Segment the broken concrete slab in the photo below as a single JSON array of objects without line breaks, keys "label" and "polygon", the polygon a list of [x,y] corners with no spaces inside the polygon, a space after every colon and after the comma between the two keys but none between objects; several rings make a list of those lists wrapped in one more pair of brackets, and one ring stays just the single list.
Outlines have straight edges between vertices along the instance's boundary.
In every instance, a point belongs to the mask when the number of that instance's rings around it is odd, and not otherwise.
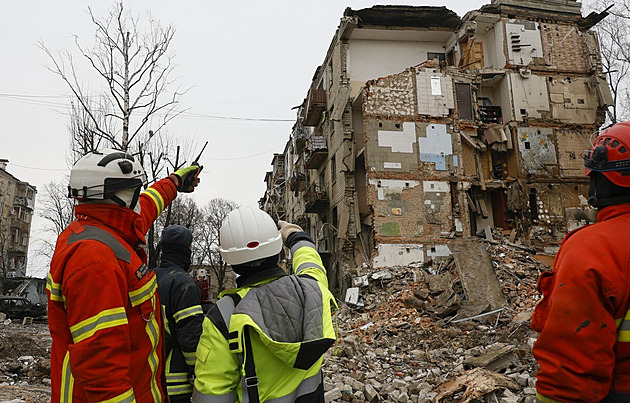
[{"label": "broken concrete slab", "polygon": [[466,369],[481,367],[491,371],[500,372],[513,365],[519,361],[516,351],[516,347],[512,345],[498,343],[488,347],[483,355],[476,356],[472,356],[466,359],[463,364]]},{"label": "broken concrete slab", "polygon": [[[464,317],[476,315],[485,311],[489,308],[492,310],[506,306],[506,300],[502,290],[501,285],[493,267],[490,257],[483,243],[478,238],[466,237],[452,241],[449,245],[452,251],[463,289],[465,298],[459,311],[459,316]],[[485,320],[495,320],[495,316],[488,316]]]}]

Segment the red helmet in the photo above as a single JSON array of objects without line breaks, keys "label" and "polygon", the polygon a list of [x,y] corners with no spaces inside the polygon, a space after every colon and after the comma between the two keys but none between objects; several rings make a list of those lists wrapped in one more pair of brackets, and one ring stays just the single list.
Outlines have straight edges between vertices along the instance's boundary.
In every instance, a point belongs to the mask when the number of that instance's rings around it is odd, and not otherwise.
[{"label": "red helmet", "polygon": [[584,158],[585,164],[585,175],[589,176],[592,171],[600,172],[604,175],[613,183],[619,186],[626,187],[630,187],[630,122],[622,122],[614,125],[602,132],[596,139],[591,149]]}]

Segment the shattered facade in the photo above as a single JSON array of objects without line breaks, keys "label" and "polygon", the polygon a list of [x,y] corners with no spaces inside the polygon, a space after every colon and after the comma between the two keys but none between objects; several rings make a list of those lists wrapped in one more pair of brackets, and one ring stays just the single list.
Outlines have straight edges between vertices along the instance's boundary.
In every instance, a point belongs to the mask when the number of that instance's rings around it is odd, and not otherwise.
[{"label": "shattered facade", "polygon": [[0,254],[0,294],[4,287],[4,283],[9,279],[24,277],[26,273],[29,237],[35,202],[36,188],[29,184],[16,178],[6,170],[8,160],[0,158]]},{"label": "shattered facade", "polygon": [[[273,172],[267,174],[267,192],[260,205],[275,217],[298,223],[312,234],[329,270],[332,290],[340,292],[349,286],[351,277],[361,276],[361,266],[373,271],[389,267],[421,265],[452,254],[449,244],[454,238],[483,234],[496,227],[514,233],[521,241],[552,252],[567,232],[594,220],[595,211],[587,205],[588,180],[583,176],[582,152],[588,149],[612,102],[609,88],[602,74],[597,37],[590,29],[589,19],[581,16],[579,3],[567,0],[496,0],[462,17],[443,7],[376,6],[361,10],[346,9],[322,65],[317,69],[284,153],[274,155]],[[278,179],[279,165],[285,181]]]}]

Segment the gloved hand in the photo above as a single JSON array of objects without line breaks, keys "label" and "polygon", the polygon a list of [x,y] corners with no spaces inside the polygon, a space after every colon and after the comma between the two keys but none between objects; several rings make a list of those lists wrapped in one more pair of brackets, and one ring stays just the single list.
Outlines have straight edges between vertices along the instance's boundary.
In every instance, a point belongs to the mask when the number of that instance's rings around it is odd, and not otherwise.
[{"label": "gloved hand", "polygon": [[179,169],[170,175],[168,176],[173,182],[179,192],[190,193],[194,191],[200,180],[199,181],[198,175],[203,170],[203,166],[196,165],[192,165],[187,167]]},{"label": "gloved hand", "polygon": [[289,235],[294,232],[301,232],[304,230],[299,226],[279,219],[278,223],[278,227],[284,243],[286,243],[286,241]]}]

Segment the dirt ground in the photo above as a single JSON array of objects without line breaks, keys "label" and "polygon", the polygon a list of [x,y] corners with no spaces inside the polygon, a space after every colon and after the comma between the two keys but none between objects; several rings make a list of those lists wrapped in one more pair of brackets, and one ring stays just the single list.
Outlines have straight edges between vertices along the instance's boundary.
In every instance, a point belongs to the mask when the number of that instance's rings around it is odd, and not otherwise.
[{"label": "dirt ground", "polygon": [[50,402],[50,362],[49,357],[52,340],[49,334],[47,323],[43,320],[36,321],[29,325],[24,325],[19,321],[14,320],[9,324],[0,324],[0,402]]}]

